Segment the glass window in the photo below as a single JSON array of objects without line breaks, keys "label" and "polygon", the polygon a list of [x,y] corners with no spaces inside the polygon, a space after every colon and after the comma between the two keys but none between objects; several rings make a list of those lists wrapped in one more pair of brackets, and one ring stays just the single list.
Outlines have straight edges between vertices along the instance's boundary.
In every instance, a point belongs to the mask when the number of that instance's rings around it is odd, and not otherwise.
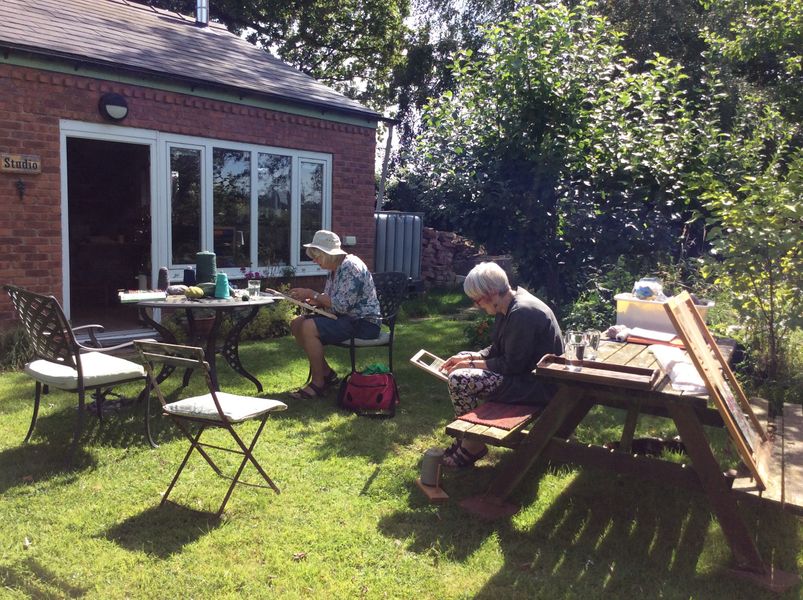
[{"label": "glass window", "polygon": [[300,241],[301,245],[300,252],[300,261],[308,261],[303,244],[311,242],[315,232],[322,228],[323,220],[324,174],[323,163],[301,160],[300,165],[300,219],[301,229]]},{"label": "glass window", "polygon": [[213,230],[214,240],[213,244],[218,268],[251,266],[250,245],[250,201],[251,179],[250,152],[216,147],[213,151],[213,170],[212,174],[213,192]]},{"label": "glass window", "polygon": [[194,264],[196,254],[201,247],[201,150],[173,147],[170,151],[170,170],[171,250],[170,265]]},{"label": "glass window", "polygon": [[258,210],[257,238],[258,242],[257,260],[260,267],[290,264],[292,181],[292,157],[259,152],[258,157],[258,176],[257,180]]}]

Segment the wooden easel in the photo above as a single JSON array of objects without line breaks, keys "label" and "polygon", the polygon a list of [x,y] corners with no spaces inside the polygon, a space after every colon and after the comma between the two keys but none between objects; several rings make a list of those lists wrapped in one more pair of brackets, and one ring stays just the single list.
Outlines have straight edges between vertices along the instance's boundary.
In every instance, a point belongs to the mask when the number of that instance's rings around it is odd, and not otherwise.
[{"label": "wooden easel", "polygon": [[766,433],[756,417],[746,396],[697,310],[687,291],[669,299],[665,305],[665,309],[697,370],[704,382],[710,397],[714,401],[740,457],[761,490],[765,490],[769,472],[770,444]]}]

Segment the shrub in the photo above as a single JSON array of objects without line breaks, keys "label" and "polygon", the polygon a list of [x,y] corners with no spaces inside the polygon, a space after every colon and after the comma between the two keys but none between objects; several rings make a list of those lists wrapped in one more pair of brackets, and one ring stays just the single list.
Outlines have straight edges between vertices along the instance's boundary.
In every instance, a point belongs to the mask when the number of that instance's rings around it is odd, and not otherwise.
[{"label": "shrub", "polygon": [[484,348],[491,344],[491,334],[494,321],[494,317],[486,314],[482,313],[466,325],[464,332],[467,342],[467,348],[476,350]]},{"label": "shrub", "polygon": [[16,327],[0,333],[0,370],[14,370],[19,369],[32,358],[32,350],[27,337],[22,328]]}]

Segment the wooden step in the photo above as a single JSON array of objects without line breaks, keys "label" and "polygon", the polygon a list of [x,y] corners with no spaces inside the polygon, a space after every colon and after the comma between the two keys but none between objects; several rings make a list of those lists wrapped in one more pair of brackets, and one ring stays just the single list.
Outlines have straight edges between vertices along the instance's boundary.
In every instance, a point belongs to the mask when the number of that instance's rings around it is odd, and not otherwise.
[{"label": "wooden step", "polygon": [[770,471],[765,491],[759,491],[751,477],[736,477],[732,490],[758,497],[764,501],[774,503],[791,512],[803,515],[803,406],[795,404],[784,405],[782,414],[776,415],[774,419],[770,419],[766,400],[753,397],[750,401],[755,414],[769,435],[771,443],[771,450],[768,465]]}]

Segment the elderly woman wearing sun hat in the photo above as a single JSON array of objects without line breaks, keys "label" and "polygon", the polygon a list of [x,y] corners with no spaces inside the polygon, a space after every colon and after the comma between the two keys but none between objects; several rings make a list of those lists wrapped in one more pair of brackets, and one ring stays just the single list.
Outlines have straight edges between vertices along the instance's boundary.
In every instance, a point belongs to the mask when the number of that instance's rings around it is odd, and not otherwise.
[{"label": "elderly woman wearing sun hat", "polygon": [[360,338],[371,339],[379,337],[381,318],[380,306],[371,273],[363,261],[359,258],[342,250],[340,238],[332,231],[320,230],[315,233],[311,243],[305,244],[307,255],[318,265],[329,272],[323,293],[307,288],[292,288],[289,294],[294,298],[334,313],[337,317],[336,321],[320,315],[302,315],[291,322],[291,332],[307,356],[310,364],[310,382],[290,395],[296,399],[321,397],[326,389],[337,382],[337,375],[325,360],[324,345],[345,341],[353,335]]}]

